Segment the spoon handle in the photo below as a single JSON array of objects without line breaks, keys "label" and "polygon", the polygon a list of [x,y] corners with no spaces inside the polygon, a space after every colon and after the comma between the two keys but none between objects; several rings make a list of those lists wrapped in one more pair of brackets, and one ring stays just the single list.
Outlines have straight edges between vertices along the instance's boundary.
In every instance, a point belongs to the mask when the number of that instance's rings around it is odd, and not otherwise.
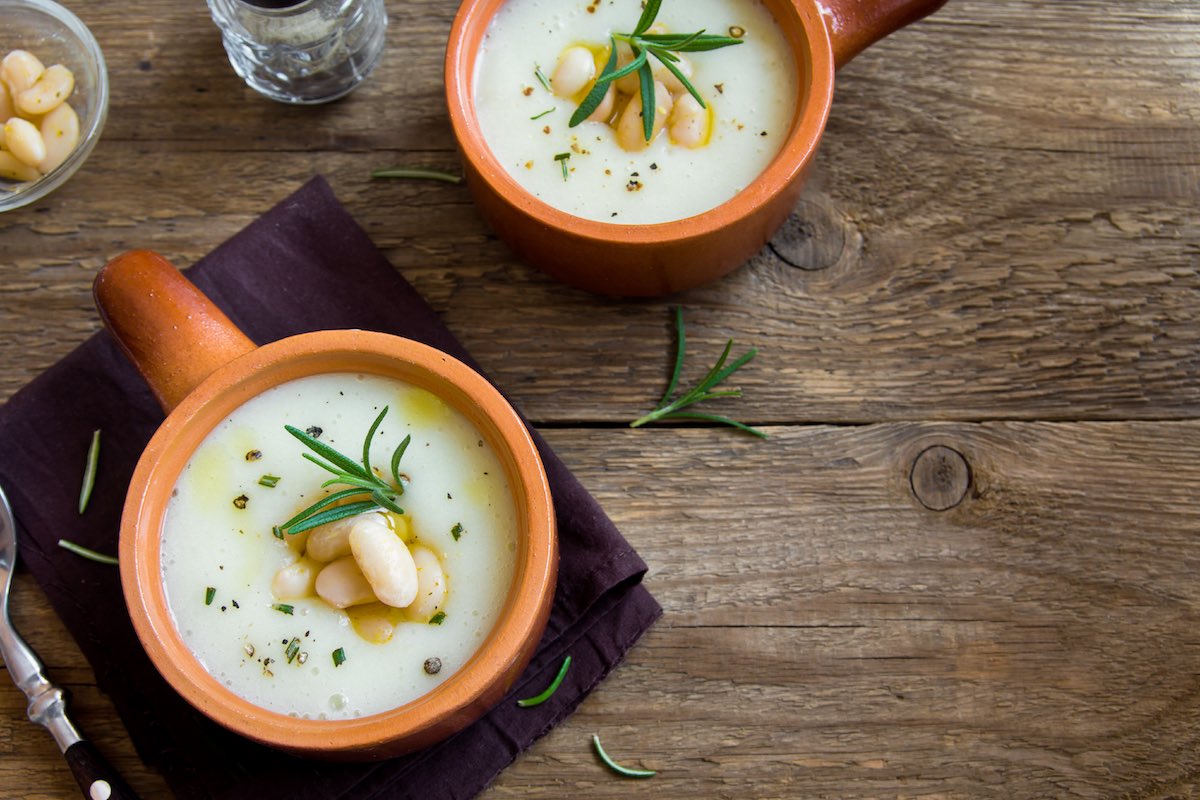
[{"label": "spoon handle", "polygon": [[90,741],[83,739],[69,746],[65,752],[67,762],[83,793],[84,798],[88,800],[137,800],[137,795],[120,777],[116,771],[99,752]]}]

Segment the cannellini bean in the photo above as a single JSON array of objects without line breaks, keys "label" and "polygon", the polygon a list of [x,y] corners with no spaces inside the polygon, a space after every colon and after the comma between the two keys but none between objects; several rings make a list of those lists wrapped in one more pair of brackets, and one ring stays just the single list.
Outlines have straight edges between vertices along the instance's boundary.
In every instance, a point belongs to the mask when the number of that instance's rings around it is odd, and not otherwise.
[{"label": "cannellini bean", "polygon": [[690,93],[686,93],[676,101],[668,121],[670,138],[674,143],[690,148],[696,148],[707,144],[710,134],[712,117],[709,109],[704,108]]},{"label": "cannellini bean", "polygon": [[36,168],[22,162],[16,158],[9,152],[5,150],[0,150],[0,178],[24,182],[37,180],[42,176]]},{"label": "cannellini bean", "polygon": [[420,545],[412,548],[411,554],[416,567],[418,584],[416,598],[407,609],[408,616],[415,621],[428,622],[444,603],[447,592],[445,576],[439,557],[430,549]]},{"label": "cannellini bean", "polygon": [[592,114],[587,117],[586,121],[607,123],[611,119],[615,105],[616,93],[615,87],[610,84],[603,98]]},{"label": "cannellini bean", "polygon": [[311,596],[315,593],[317,577],[323,565],[308,558],[303,558],[282,568],[277,572],[272,581],[271,590],[274,596],[281,600],[299,599]]},{"label": "cannellini bean", "polygon": [[406,515],[400,515],[393,512],[387,512],[383,514],[384,518],[394,532],[401,540],[407,544],[411,544],[415,539],[415,535],[411,518]]},{"label": "cannellini bean", "polygon": [[0,121],[5,121],[17,114],[7,86],[1,79],[0,82]]},{"label": "cannellini bean", "polygon": [[36,167],[46,156],[46,148],[42,136],[37,127],[27,120],[17,117],[9,119],[4,126],[5,145],[8,151],[19,160],[28,165]]},{"label": "cannellini bean", "polygon": [[377,644],[384,644],[393,637],[397,621],[397,610],[381,603],[372,603],[367,605],[357,606],[347,612],[356,633],[365,640]]},{"label": "cannellini bean", "polygon": [[379,516],[374,510],[362,514],[348,517],[311,529],[304,553],[309,557],[321,562],[330,562],[351,554],[349,539],[350,530],[356,522],[367,514]]},{"label": "cannellini bean", "polygon": [[[662,82],[673,95],[677,97],[680,93],[688,91],[684,85],[674,73],[660,62],[656,60],[653,72],[655,79]],[[690,80],[693,74],[693,69],[690,61],[680,54],[678,60],[672,64],[683,75]]]},{"label": "cannellini bean", "polygon": [[324,566],[317,575],[315,586],[316,593],[328,604],[337,608],[344,608],[365,603],[378,601],[371,586],[359,567],[353,556],[347,556]]},{"label": "cannellini bean", "polygon": [[[70,105],[63,103],[49,113],[43,118],[40,128],[46,151],[46,155],[38,165],[39,170],[44,174],[52,171],[60,165],[74,149],[79,141],[79,121],[77,115]],[[304,543],[297,542],[296,546]]]},{"label": "cannellini bean", "polygon": [[[639,91],[640,83],[637,71],[618,79],[615,83],[617,91],[623,94],[630,95],[635,94]],[[634,57],[630,46],[624,42],[617,42],[617,48],[618,58],[617,69],[623,68],[633,61]]]},{"label": "cannellini bean", "polygon": [[[649,144],[644,135],[640,92],[632,96],[617,121],[616,136],[618,144],[627,151],[643,151]],[[670,94],[662,83],[655,81],[656,108],[650,142],[657,137],[665,125],[673,106]]]},{"label": "cannellini bean", "polygon": [[416,596],[418,581],[416,567],[411,554],[403,542],[378,514],[365,515],[354,524],[349,535],[353,557],[380,601],[396,608],[408,607]]},{"label": "cannellini bean", "polygon": [[6,55],[0,63],[0,80],[4,80],[14,100],[22,92],[31,87],[41,75],[45,69],[41,61],[30,52],[22,50],[13,50]]},{"label": "cannellini bean", "polygon": [[592,52],[584,46],[573,46],[564,51],[560,57],[551,79],[551,85],[556,96],[567,98],[574,97],[584,90],[594,78],[596,73],[595,61]]},{"label": "cannellini bean", "polygon": [[44,70],[32,86],[15,95],[14,99],[18,110],[29,116],[46,114],[64,102],[74,89],[74,76],[70,69],[60,64],[56,64]]}]

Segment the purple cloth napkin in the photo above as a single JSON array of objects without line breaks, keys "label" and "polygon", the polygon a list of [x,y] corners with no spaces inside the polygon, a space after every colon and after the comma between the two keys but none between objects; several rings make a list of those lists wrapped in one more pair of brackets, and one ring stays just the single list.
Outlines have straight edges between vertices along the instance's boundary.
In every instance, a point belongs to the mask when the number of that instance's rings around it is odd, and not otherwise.
[{"label": "purple cloth napkin", "polygon": [[[20,558],[33,574],[96,672],[99,686],[111,696],[142,758],[160,770],[179,798],[269,798],[465,798],[475,795],[524,749],[570,714],[662,612],[640,581],[646,567],[597,504],[534,431],[552,488],[559,529],[561,556],[557,591],[548,628],[530,665],[509,696],[476,723],[439,745],[394,760],[363,764],[336,764],[295,758],[254,744],[222,729],[191,708],[156,673],[138,641],[127,615],[116,568],[83,559],[56,546],[61,537],[102,552],[115,553],[121,505],[136,461],[163,416],[149,390],[106,332],[95,335],[0,407],[0,480],[18,516]],[[187,275],[258,344],[320,328],[359,328],[386,332],[420,340],[471,363],[469,356],[410,285],[391,266],[335,198],[325,181],[317,177],[190,269]],[[87,513],[77,514],[79,482],[91,433],[103,430],[99,473]],[[565,681],[548,702],[530,709],[518,709],[514,699],[535,694],[549,684],[567,654],[574,660]]]}]

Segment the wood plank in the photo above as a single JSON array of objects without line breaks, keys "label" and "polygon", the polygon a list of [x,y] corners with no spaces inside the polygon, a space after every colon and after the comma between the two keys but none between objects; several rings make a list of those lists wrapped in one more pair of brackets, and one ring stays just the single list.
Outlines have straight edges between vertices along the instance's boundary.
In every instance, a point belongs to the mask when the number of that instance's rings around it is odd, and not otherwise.
[{"label": "wood plank", "polygon": [[[961,3],[877,46],[839,74],[838,93],[815,177],[785,230],[743,269],[715,286],[684,293],[698,358],[713,357],[726,335],[762,349],[762,358],[741,377],[748,396],[735,408],[757,422],[893,420],[1189,418],[1197,413],[1196,304],[1200,227],[1193,212],[1200,192],[1200,152],[1194,133],[1200,102],[1189,67],[1200,55],[1200,21],[1187,3],[1147,3],[1116,18],[1104,3]],[[424,40],[394,47],[386,69],[343,103],[323,109],[291,109],[254,98],[228,72],[214,39],[193,35],[206,24],[202,8],[171,9],[150,29],[131,29],[115,8],[90,11],[114,52],[142,55],[115,59],[113,119],[93,159],[68,187],[34,207],[0,217],[0,358],[16,365],[0,377],[0,397],[7,397],[97,327],[87,284],[100,263],[120,249],[151,245],[189,264],[316,172],[327,174],[352,213],[534,419],[547,424],[618,423],[635,417],[662,387],[671,342],[664,303],[601,300],[560,287],[517,263],[475,214],[465,188],[369,181],[369,169],[401,161],[445,168],[455,162],[447,123],[440,112],[439,42],[451,14],[445,4],[426,2],[394,13],[393,28]],[[168,113],[190,77],[208,89],[193,114]],[[1077,75],[1117,46],[1124,55],[1119,68],[1082,82]],[[1078,47],[1067,54],[1058,44],[1072,30]]]},{"label": "wood plank", "polygon": [[[1195,534],[1200,515],[1200,423],[1005,423],[774,427],[765,443],[723,431],[550,430],[548,439],[652,566],[646,583],[666,608],[664,619],[574,716],[502,775],[488,797],[610,797],[616,792],[658,797],[728,796],[777,797],[816,796],[1165,797],[1191,783],[1200,768],[1200,635]],[[77,651],[24,574],[14,603],[18,624],[103,728],[103,704]],[[909,477],[916,456],[935,444],[962,453],[972,478],[962,501],[946,512],[932,512],[914,495]],[[596,763],[588,747],[592,732],[600,733],[614,756],[662,771],[648,784],[618,782]],[[25,755],[38,737],[19,733],[20,696],[0,680],[0,746]],[[36,763],[33,785],[53,786],[58,777],[32,755],[0,764]],[[105,732],[107,748],[128,759],[127,744]]]}]

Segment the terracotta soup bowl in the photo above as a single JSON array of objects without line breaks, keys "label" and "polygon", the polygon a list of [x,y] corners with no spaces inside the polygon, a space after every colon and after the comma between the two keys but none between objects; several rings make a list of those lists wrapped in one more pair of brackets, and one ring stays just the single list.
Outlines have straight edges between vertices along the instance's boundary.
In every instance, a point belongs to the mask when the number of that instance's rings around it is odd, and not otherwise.
[{"label": "terracotta soup bowl", "polygon": [[[790,48],[797,69],[798,103],[782,147],[763,172],[729,200],[708,211],[676,221],[639,225],[593,221],[553,208],[523,188],[503,167],[485,141],[474,102],[477,76],[476,64],[489,23],[507,0],[466,0],[460,7],[449,38],[445,63],[445,86],[450,117],[462,159],[465,177],[483,217],[518,257],[563,282],[598,293],[622,296],[658,296],[710,282],[739,266],[759,250],[793,210],[822,135],[833,95],[834,72],[870,44],[940,8],[946,0],[763,0]],[[609,31],[599,30],[594,40],[604,42]]]},{"label": "terracotta soup bowl", "polygon": [[[104,321],[153,388],[168,416],[148,445],[135,470],[121,521],[119,555],[123,590],[136,632],[154,665],[173,688],[199,710],[226,728],[262,743],[302,755],[357,760],[388,757],[432,744],[468,725],[501,699],[530,660],[548,618],[557,573],[557,547],[554,512],[546,476],[529,433],[512,408],[484,378],[456,359],[420,343],[390,335],[354,330],[327,331],[300,335],[257,347],[168,262],[153,253],[137,250],[114,259],[97,275],[94,293]],[[515,518],[513,577],[505,596],[503,581],[494,588],[502,603],[490,630],[481,632],[474,652],[468,646],[458,669],[426,693],[398,706],[349,718],[327,719],[269,711],[242,698],[206,670],[179,632],[164,583],[162,533],[168,505],[183,469],[205,437],[237,408],[279,384],[323,373],[348,373],[397,379],[427,392],[464,417],[491,448],[507,480]],[[333,642],[322,642],[305,669],[336,669],[329,659]],[[277,640],[269,643],[277,672],[286,666]],[[447,575],[453,603],[454,575]],[[213,618],[212,626],[228,620],[226,615]],[[358,453],[348,441],[343,452]],[[343,613],[324,606],[320,613]]]}]

